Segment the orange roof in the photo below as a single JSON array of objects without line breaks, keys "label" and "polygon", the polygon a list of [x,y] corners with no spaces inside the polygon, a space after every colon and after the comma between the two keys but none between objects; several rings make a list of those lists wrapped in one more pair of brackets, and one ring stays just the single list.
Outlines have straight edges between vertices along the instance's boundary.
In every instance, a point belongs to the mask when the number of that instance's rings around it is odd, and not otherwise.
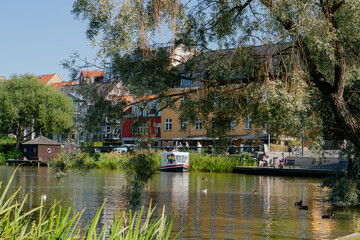
[{"label": "orange roof", "polygon": [[34,76],[37,78],[42,82],[46,84],[46,83],[52,79],[56,74],[48,74],[44,75]]},{"label": "orange roof", "polygon": [[152,99],[157,98],[160,96],[158,95],[147,95],[136,99],[135,102],[142,102],[143,101]]},{"label": "orange roof", "polygon": [[100,77],[104,76],[104,71],[94,71],[82,70],[81,73],[85,78],[89,77],[90,78]]},{"label": "orange roof", "polygon": [[136,105],[135,104],[143,101],[152,99],[157,98],[160,96],[158,95],[146,95],[148,96],[144,96],[133,100],[124,110],[124,112],[130,109],[132,105]]},{"label": "orange roof", "polygon": [[55,88],[58,90],[63,86],[66,85],[76,85],[78,84],[77,81],[68,81],[66,82],[55,83],[50,86],[52,87]]}]

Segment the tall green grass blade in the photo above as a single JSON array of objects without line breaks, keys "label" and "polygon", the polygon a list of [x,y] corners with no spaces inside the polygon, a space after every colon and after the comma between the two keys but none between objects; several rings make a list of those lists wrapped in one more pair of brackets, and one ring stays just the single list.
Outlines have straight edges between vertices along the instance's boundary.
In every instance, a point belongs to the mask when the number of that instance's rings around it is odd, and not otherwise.
[{"label": "tall green grass blade", "polygon": [[3,204],[3,202],[5,198],[10,187],[14,177],[17,170],[20,166],[20,164],[15,170],[11,176],[5,188],[3,193],[2,194],[0,198],[0,206],[4,205]]},{"label": "tall green grass blade", "polygon": [[96,227],[100,218],[100,215],[105,203],[105,201],[100,208],[99,207],[95,215],[95,216],[92,221],[91,225],[89,227],[88,232],[87,230],[86,240],[89,240],[96,239]]}]

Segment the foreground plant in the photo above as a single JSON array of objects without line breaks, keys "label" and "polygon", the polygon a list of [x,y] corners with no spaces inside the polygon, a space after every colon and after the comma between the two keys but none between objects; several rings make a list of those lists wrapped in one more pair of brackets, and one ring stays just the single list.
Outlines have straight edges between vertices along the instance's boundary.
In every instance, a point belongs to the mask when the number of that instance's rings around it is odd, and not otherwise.
[{"label": "foreground plant", "polygon": [[[39,207],[29,210],[25,209],[27,197],[20,203],[15,200],[20,189],[14,192],[10,197],[6,198],[13,179],[16,172],[15,170],[0,197],[0,238],[3,239],[156,239],[170,239],[173,221],[173,217],[168,221],[164,208],[159,216],[155,217],[155,212],[156,208],[149,207],[146,217],[143,217],[144,209],[142,207],[140,212],[132,212],[126,213],[122,211],[115,212],[111,225],[105,224],[101,229],[99,226],[99,220],[104,204],[98,208],[95,217],[89,221],[86,225],[83,222],[82,215],[84,210],[71,215],[71,208],[65,210],[56,203],[47,211],[44,206],[42,200]],[[181,232],[180,230],[172,239],[177,238]]]}]

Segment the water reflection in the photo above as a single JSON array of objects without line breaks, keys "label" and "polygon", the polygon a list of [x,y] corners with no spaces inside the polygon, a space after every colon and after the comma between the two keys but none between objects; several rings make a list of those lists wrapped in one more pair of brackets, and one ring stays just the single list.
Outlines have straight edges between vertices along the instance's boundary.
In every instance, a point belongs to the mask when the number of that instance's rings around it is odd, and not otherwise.
[{"label": "water reflection", "polygon": [[[319,187],[322,179],[282,177],[258,176],[235,174],[181,173],[170,173],[162,172],[155,176],[145,188],[142,194],[142,204],[147,206],[151,201],[160,207],[165,205],[169,215],[174,214],[174,231],[178,231],[191,223],[181,237],[185,239],[294,239],[302,238],[307,239],[332,239],[353,232],[353,217],[359,217],[359,212],[352,210],[339,210],[334,212],[336,216],[335,220],[324,219],[320,216],[328,212],[329,205],[325,202],[327,191]],[[47,198],[46,204],[50,206],[54,200],[61,200],[61,204],[65,207],[72,207],[74,211],[79,211],[86,207],[85,218],[91,218],[95,213],[96,209],[106,201],[101,219],[102,224],[112,219],[113,213],[119,209],[125,209],[127,205],[125,193],[126,180],[124,173],[117,171],[95,170],[84,176],[71,174],[61,182],[57,182],[48,168],[31,168],[23,167],[18,170],[11,188],[15,190],[18,186],[23,186],[20,192],[19,200],[29,194],[28,208],[39,206],[41,195],[46,194]],[[13,171],[14,167],[0,167],[0,180],[6,183]],[[301,199],[309,206],[309,210],[299,210],[293,203]]]}]

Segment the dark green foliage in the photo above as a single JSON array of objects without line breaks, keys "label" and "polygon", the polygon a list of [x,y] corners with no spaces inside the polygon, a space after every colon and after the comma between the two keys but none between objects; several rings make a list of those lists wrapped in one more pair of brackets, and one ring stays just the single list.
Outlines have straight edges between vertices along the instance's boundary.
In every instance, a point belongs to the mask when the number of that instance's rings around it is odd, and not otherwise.
[{"label": "dark green foliage", "polygon": [[154,152],[150,151],[145,151],[139,153],[132,157],[124,164],[124,168],[126,173],[127,184],[127,188],[130,206],[131,209],[135,209],[139,207],[141,200],[141,192],[143,188],[152,176],[154,176],[158,172],[160,163],[160,155]]},{"label": "dark green foliage", "polygon": [[348,160],[347,170],[344,174],[337,176],[328,178],[324,180],[323,185],[324,186],[331,188],[330,198],[329,199],[332,204],[337,207],[345,207],[358,206],[360,203],[360,154],[352,144],[348,143],[345,149],[342,150],[340,158],[343,160]]},{"label": "dark green foliage", "polygon": [[17,149],[16,148],[16,139],[14,138],[0,138],[0,165],[1,165],[5,164],[5,160],[9,159],[13,159],[17,157],[21,157],[22,155],[21,150]]},{"label": "dark green foliage", "polygon": [[[175,68],[167,68],[171,64],[170,49],[160,47],[157,51],[148,52],[143,49],[137,49],[131,54],[125,56],[119,55],[115,55],[113,61],[115,66],[113,70],[115,75],[127,86],[132,93],[138,96],[142,96],[152,94],[161,94],[164,90],[178,86],[178,74]],[[147,81],[150,77],[154,81]]]},{"label": "dark green foliage", "polygon": [[327,179],[324,183],[324,185],[326,185],[332,188],[329,199],[332,204],[337,207],[350,207],[359,205],[359,187],[357,181],[353,181],[353,180],[345,177],[341,177],[337,179]]},{"label": "dark green foliage", "polygon": [[156,174],[156,173],[159,169],[160,163],[160,156],[157,154],[153,152],[144,152],[146,151],[139,153],[132,157],[126,162],[124,167],[127,175],[129,178],[131,182],[133,182],[135,187],[143,187],[152,176]]},{"label": "dark green foliage", "polygon": [[5,152],[9,151],[14,148],[16,147],[16,142],[11,142],[13,143],[0,143],[0,152]]}]

